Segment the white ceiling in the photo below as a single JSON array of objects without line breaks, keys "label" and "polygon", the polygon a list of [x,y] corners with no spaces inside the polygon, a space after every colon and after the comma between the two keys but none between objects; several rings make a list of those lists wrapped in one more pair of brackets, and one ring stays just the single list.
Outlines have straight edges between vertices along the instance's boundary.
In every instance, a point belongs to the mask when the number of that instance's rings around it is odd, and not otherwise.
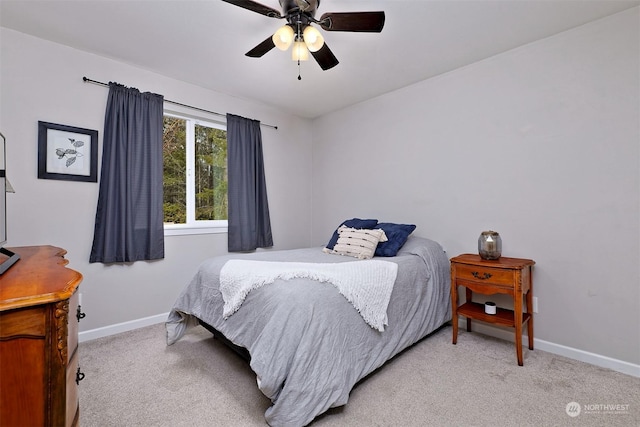
[{"label": "white ceiling", "polygon": [[[313,60],[303,63],[301,68],[302,80],[298,81],[298,66],[290,58],[290,53],[274,49],[258,60],[243,55],[275,31],[284,21],[266,17],[218,0],[0,0],[0,26],[12,29],[107,57],[219,92],[268,104],[303,117],[312,118],[449,71],[531,42],[638,5],[640,0],[432,0],[420,1],[398,0],[321,0],[317,16],[327,12],[383,10],[387,16],[383,33],[324,32],[325,40],[341,63],[334,68],[323,72]],[[260,0],[264,4],[279,10],[278,0]],[[162,92],[161,88],[139,88],[145,91]]]}]

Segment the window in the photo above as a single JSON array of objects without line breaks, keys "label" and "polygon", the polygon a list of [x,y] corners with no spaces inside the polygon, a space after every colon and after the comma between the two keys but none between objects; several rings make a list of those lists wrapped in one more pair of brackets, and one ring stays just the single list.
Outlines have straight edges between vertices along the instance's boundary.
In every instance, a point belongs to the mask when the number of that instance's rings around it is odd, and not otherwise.
[{"label": "window", "polygon": [[164,203],[164,212],[165,234],[185,234],[219,232],[227,232],[227,151],[226,128],[224,124],[207,121],[165,113],[163,127]]}]

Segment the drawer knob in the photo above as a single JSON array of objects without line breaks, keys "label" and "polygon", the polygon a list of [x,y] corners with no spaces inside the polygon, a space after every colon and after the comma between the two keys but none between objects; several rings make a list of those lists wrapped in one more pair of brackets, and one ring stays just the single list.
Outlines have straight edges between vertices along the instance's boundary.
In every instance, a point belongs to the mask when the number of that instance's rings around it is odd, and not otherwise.
[{"label": "drawer knob", "polygon": [[85,374],[81,372],[79,366],[76,373],[76,384],[77,384],[85,378]]},{"label": "drawer knob", "polygon": [[485,280],[488,279],[492,277],[492,274],[490,273],[486,273],[486,272],[481,274],[477,272],[472,272],[472,276],[481,280]]},{"label": "drawer knob", "polygon": [[76,315],[78,322],[86,316],[86,314],[81,311],[81,307],[82,306],[78,305]]}]

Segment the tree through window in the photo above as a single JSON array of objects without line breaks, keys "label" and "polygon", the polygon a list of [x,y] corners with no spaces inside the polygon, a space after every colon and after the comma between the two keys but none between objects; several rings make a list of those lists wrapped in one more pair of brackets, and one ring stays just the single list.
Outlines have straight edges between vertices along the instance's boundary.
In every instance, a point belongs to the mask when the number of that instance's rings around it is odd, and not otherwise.
[{"label": "tree through window", "polygon": [[164,219],[165,225],[193,226],[197,227],[216,226],[226,226],[227,214],[227,151],[226,128],[224,124],[210,122],[172,115],[165,114],[163,130],[164,198]]}]

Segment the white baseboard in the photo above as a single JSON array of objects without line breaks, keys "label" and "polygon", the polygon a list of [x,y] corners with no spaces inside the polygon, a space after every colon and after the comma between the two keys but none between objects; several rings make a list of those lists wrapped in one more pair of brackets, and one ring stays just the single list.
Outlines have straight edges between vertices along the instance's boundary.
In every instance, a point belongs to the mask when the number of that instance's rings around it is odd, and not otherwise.
[{"label": "white baseboard", "polygon": [[82,332],[79,332],[79,342],[83,342],[117,334],[160,323],[163,323],[168,319],[169,312],[161,314],[147,317],[130,321],[90,330]]},{"label": "white baseboard", "polygon": [[[591,364],[597,366],[614,370],[629,375],[636,377],[640,377],[640,365],[631,363],[601,355],[577,349],[554,343],[534,338],[534,348],[547,352]],[[515,339],[513,330],[504,329],[479,322],[473,322],[473,331],[505,340],[513,342]],[[466,318],[461,317],[459,321],[459,326],[461,329],[466,328]],[[528,346],[528,337],[523,334],[523,345]],[[523,331],[526,333],[526,326]]]},{"label": "white baseboard", "polygon": [[[640,365],[634,364],[605,356],[565,346],[534,338],[534,345],[536,349],[548,352],[616,371],[636,377],[640,377]],[[79,333],[79,342],[84,342],[156,324],[165,322],[168,317],[169,313],[164,313],[157,315],[143,318],[95,329],[82,332]],[[512,342],[515,340],[513,331],[496,327],[478,322],[473,322],[473,331]],[[465,318],[461,317],[459,321],[460,328],[464,328],[466,324]],[[528,339],[525,334],[523,337],[523,344],[528,346]]]}]

